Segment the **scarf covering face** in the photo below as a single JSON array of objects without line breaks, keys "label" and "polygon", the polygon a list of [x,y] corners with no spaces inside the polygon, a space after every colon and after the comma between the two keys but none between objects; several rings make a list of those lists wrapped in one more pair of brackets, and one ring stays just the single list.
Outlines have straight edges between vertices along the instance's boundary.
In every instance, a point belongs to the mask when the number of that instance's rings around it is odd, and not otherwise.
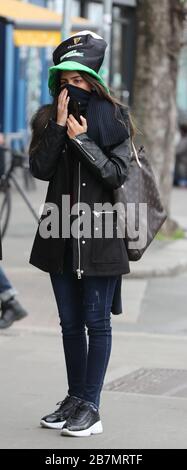
[{"label": "scarf covering face", "polygon": [[83,89],[73,85],[67,84],[66,84],[62,89],[65,87],[68,91],[68,96],[73,100],[77,101],[79,105],[80,113],[81,114],[84,116],[85,116],[88,105],[88,103],[90,99],[91,93],[86,90]]},{"label": "scarf covering face", "polygon": [[129,133],[127,127],[117,119],[124,121],[118,105],[116,111],[113,104],[106,99],[99,97],[96,91],[90,92],[81,88],[77,87],[73,85],[68,84],[64,86],[68,89],[68,95],[79,103],[80,112],[87,120],[88,129],[87,132],[89,137],[102,149],[109,146],[118,145],[129,137]]}]

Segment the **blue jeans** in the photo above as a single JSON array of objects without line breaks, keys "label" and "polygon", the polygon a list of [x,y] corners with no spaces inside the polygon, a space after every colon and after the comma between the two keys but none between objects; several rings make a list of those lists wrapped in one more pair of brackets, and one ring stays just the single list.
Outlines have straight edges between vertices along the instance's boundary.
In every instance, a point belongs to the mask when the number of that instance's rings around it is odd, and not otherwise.
[{"label": "blue jeans", "polygon": [[[102,277],[91,276],[79,279],[72,272],[72,254],[70,249],[66,250],[65,271],[63,274],[50,274],[52,284],[57,304],[62,332],[63,344],[66,364],[68,383],[68,394],[76,396],[94,404],[99,408],[100,396],[110,356],[112,343],[111,326],[111,306],[116,283],[118,276]],[[86,327],[89,339],[87,343]]]},{"label": "blue jeans", "polygon": [[0,299],[2,302],[6,302],[7,301],[11,298],[15,296],[17,293],[17,292],[11,284],[7,277],[6,276],[1,266],[0,268]]}]

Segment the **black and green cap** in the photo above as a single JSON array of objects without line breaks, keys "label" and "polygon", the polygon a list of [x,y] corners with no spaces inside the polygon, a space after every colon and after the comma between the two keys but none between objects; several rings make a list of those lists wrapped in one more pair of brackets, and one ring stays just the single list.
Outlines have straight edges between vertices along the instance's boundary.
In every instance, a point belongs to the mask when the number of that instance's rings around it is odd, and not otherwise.
[{"label": "black and green cap", "polygon": [[106,90],[109,94],[109,90],[103,79],[98,72],[102,64],[107,44],[103,38],[91,31],[86,31],[79,32],[64,41],[53,51],[53,58],[54,66],[49,68],[49,75],[48,84],[51,95],[55,96],[57,92],[57,75],[59,71],[72,71],[74,70],[87,72],[97,80]]}]

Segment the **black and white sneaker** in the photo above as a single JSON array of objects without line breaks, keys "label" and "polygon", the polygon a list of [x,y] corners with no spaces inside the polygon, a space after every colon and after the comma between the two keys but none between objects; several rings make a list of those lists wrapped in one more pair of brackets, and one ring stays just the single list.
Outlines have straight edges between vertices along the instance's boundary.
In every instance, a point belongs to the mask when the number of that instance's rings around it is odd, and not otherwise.
[{"label": "black and white sneaker", "polygon": [[103,432],[103,429],[98,410],[91,404],[82,400],[82,403],[76,408],[74,412],[67,420],[61,431],[61,435],[66,436],[84,437],[89,436],[92,434],[98,434]]},{"label": "black and white sneaker", "polygon": [[81,403],[83,401],[79,398],[74,396],[71,396],[67,395],[65,399],[62,401],[57,403],[57,405],[60,405],[58,409],[52,413],[45,416],[41,419],[40,423],[42,427],[45,427],[53,429],[61,429],[64,424],[65,424],[67,419],[75,410]]}]

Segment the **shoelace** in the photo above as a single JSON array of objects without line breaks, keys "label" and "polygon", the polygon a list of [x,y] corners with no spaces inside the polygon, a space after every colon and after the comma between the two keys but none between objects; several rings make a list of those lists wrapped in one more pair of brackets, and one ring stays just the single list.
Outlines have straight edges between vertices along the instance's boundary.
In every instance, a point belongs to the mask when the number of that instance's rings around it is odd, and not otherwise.
[{"label": "shoelace", "polygon": [[83,402],[78,405],[77,406],[74,411],[73,413],[74,414],[70,416],[76,419],[77,417],[78,415],[79,417],[79,413],[81,409],[82,408],[86,405],[84,404],[88,404],[94,411],[98,411],[96,407],[90,403],[86,402]]},{"label": "shoelace", "polygon": [[83,403],[82,403],[78,405],[77,406],[74,411],[70,418],[72,418],[72,417],[76,419],[79,414],[79,412],[81,408],[83,405]]},{"label": "shoelace", "polygon": [[58,402],[57,401],[56,406],[60,405],[59,406],[58,410],[55,410],[58,412],[64,404],[66,404],[69,398],[69,396],[66,396],[64,400]]},{"label": "shoelace", "polygon": [[55,411],[58,412],[60,411],[62,406],[68,402],[69,398],[73,399],[73,401],[76,400],[82,400],[77,397],[67,395],[64,400],[57,402],[56,405],[57,407],[59,404],[59,408]]}]

